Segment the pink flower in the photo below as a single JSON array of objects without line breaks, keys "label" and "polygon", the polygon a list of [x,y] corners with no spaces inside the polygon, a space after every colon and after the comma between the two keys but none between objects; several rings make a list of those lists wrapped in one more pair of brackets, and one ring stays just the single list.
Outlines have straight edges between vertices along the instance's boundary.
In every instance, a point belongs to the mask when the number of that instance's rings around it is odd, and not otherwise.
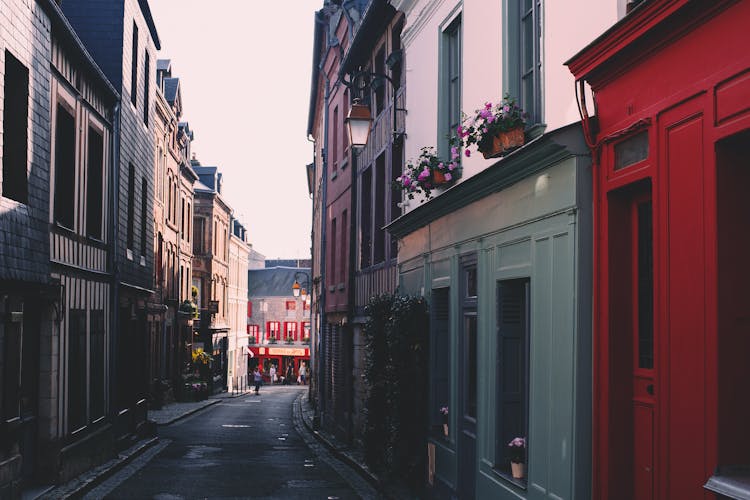
[{"label": "pink flower", "polygon": [[445,173],[444,176],[446,181],[451,181],[452,179],[452,175],[449,173]]},{"label": "pink flower", "polygon": [[510,111],[510,107],[508,105],[504,105],[503,108],[503,112],[505,113],[509,113]]},{"label": "pink flower", "polygon": [[470,150],[468,149],[465,150],[465,155],[466,157],[470,157]]},{"label": "pink flower", "polygon": [[488,128],[484,127],[486,128],[483,128],[483,132],[486,133],[488,133]]},{"label": "pink flower", "polygon": [[409,187],[411,183],[411,179],[408,177],[404,176],[402,182],[404,187]]},{"label": "pink flower", "polygon": [[459,137],[464,137],[465,133],[462,126],[459,125],[456,130]]},{"label": "pink flower", "polygon": [[489,123],[491,123],[495,120],[495,116],[494,115],[490,115],[487,119],[488,124]]},{"label": "pink flower", "polygon": [[428,169],[424,169],[426,170],[421,171],[419,175],[418,174],[418,179],[419,181],[423,181],[428,178],[430,177],[430,173]]},{"label": "pink flower", "polygon": [[453,171],[455,169],[456,165],[456,164],[457,163],[454,162],[450,163],[448,168],[449,168],[450,171]]},{"label": "pink flower", "polygon": [[485,108],[486,110],[490,110],[492,107],[492,103],[490,102],[486,102],[485,104]]},{"label": "pink flower", "polygon": [[451,150],[451,154],[453,160],[459,156],[458,148],[456,147],[452,147]]},{"label": "pink flower", "polygon": [[438,169],[442,170],[444,169],[444,165],[441,161],[440,164],[439,162],[437,166],[438,168]]}]

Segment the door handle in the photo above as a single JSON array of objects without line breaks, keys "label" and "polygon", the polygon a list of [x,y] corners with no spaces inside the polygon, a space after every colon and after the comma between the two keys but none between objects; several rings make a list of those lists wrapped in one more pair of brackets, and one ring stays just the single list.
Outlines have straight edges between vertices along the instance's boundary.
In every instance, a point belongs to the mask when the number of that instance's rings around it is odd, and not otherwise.
[{"label": "door handle", "polygon": [[654,386],[653,384],[649,384],[646,386],[646,390],[649,395],[654,395]]}]

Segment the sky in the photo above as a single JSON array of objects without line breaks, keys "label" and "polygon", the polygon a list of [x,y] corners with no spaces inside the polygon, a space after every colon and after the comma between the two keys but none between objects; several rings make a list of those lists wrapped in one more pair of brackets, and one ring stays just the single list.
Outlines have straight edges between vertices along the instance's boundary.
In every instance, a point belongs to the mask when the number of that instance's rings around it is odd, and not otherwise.
[{"label": "sky", "polygon": [[313,158],[312,143],[307,140],[307,126],[312,58],[314,12],[322,7],[324,0],[295,0],[288,2],[249,0],[149,0],[162,48],[157,58],[172,60],[172,76],[180,78],[183,107],[182,121],[188,121],[195,135],[192,150],[202,165],[218,166],[223,175],[223,197],[234,210],[235,215],[247,228],[249,240],[255,250],[270,258],[310,258],[311,201],[308,191],[305,167]]}]

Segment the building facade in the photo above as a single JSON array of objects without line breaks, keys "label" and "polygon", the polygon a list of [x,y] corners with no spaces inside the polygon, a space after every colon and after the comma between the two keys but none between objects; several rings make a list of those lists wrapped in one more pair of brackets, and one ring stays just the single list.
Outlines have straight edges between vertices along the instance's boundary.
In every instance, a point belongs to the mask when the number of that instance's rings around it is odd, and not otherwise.
[{"label": "building facade", "polygon": [[748,463],[750,406],[746,397],[750,369],[744,355],[748,350],[748,328],[747,197],[742,180],[748,178],[747,159],[750,129],[747,37],[750,3],[717,1],[709,4],[667,0],[642,3],[567,63],[580,86],[590,85],[594,97],[584,117],[586,135],[594,160],[594,196],[596,252],[594,256],[594,339],[593,498],[686,499],[713,498],[719,491],[734,499],[750,497],[748,469],[731,465]]},{"label": "building facade", "polygon": [[[423,147],[433,147],[440,159],[453,160],[449,138],[455,135],[463,113],[499,101],[506,93],[515,98],[528,115],[525,130],[526,144],[507,155],[484,160],[474,149],[460,156],[459,180],[449,188],[437,187],[431,199],[403,197],[404,214],[387,227],[398,240],[398,280],[400,293],[424,295],[430,304],[429,416],[430,420],[428,490],[435,498],[588,498],[590,494],[591,443],[591,275],[592,233],[590,158],[580,125],[575,100],[562,90],[574,83],[563,69],[565,50],[586,34],[596,34],[617,19],[617,2],[559,4],[544,1],[524,2],[510,0],[492,3],[477,0],[443,2],[426,0],[391,2],[407,16],[401,39],[409,88],[405,100],[405,158],[417,159]],[[524,437],[525,475],[512,476],[510,440]],[[567,11],[578,8],[587,11],[587,21],[571,32]],[[443,408],[447,413],[447,436],[443,429]]]},{"label": "building facade", "polygon": [[250,249],[247,239],[246,229],[237,219],[231,218],[231,225],[232,230],[229,242],[228,309],[229,307],[228,320],[229,327],[227,356],[228,362],[228,390],[245,390],[248,386],[247,372],[248,340],[248,276]]},{"label": "building facade", "polygon": [[300,283],[309,278],[310,268],[300,268],[276,267],[248,270],[247,321],[248,343],[249,347],[248,368],[250,373],[256,366],[260,368],[265,380],[270,382],[271,367],[273,366],[278,376],[285,375],[291,365],[292,382],[296,383],[300,368],[304,363],[309,378],[311,326],[310,300],[300,297],[294,297],[292,288],[296,280]]},{"label": "building facade", "polygon": [[56,2],[33,2],[4,2],[0,6],[3,29],[0,39],[3,73],[0,97],[2,104],[2,176],[0,208],[3,239],[0,248],[0,306],[4,318],[0,327],[1,416],[0,421],[0,497],[19,498],[22,488],[35,484],[64,481],[114,455],[111,419],[107,406],[111,398],[108,368],[112,310],[112,246],[113,124],[117,118],[118,93],[74,34],[73,30]]},{"label": "building facade", "polygon": [[341,438],[352,440],[353,390],[351,374],[354,356],[354,348],[351,324],[353,316],[353,236],[354,193],[352,187],[355,175],[351,153],[345,133],[344,123],[352,97],[349,89],[341,77],[341,63],[366,6],[366,2],[352,1],[338,3],[325,1],[322,9],[316,13],[315,38],[310,108],[308,119],[308,133],[314,140],[315,157],[313,178],[313,262],[313,300],[317,300],[316,310],[315,369],[320,384],[315,386],[314,398],[321,423]]},{"label": "building facade", "polygon": [[190,165],[190,145],[193,138],[193,133],[186,122],[181,122],[183,107],[179,78],[172,77],[171,61],[167,60],[157,60],[155,104],[155,141],[156,150],[154,168],[154,294],[151,300],[154,306],[150,312],[149,353],[149,377],[151,401],[157,407],[174,399],[176,390],[181,387],[181,375],[187,359],[186,344],[192,342],[192,327],[188,324],[190,318],[179,316],[180,303],[191,300],[192,274],[192,228],[194,197],[193,185],[198,178]]},{"label": "building facade", "polygon": [[199,179],[194,186],[195,200],[193,222],[193,285],[197,290],[196,304],[200,310],[199,342],[193,342],[193,350],[199,347],[213,354],[214,391],[226,387],[228,370],[227,360],[229,300],[229,232],[232,209],[222,196],[222,175],[215,166],[202,166],[194,158],[191,163]]},{"label": "building facade", "polygon": [[145,429],[149,388],[147,356],[132,356],[133,352],[148,352],[149,310],[160,307],[150,302],[153,291],[153,219],[154,111],[156,55],[160,42],[147,0],[110,0],[93,3],[83,0],[70,0],[62,3],[62,9],[82,41],[120,94],[119,117],[114,133],[118,140],[113,148],[117,164],[114,233],[114,270],[117,286],[114,291],[113,336],[110,344],[113,396],[110,401],[110,411],[116,414],[115,430],[120,446],[127,446],[130,437]]},{"label": "building facade", "polygon": [[405,85],[403,52],[400,38],[406,18],[385,0],[377,0],[370,3],[347,51],[340,70],[341,77],[352,84],[349,97],[369,106],[373,122],[369,140],[364,148],[350,151],[346,131],[341,132],[352,163],[353,187],[352,212],[354,216],[349,239],[352,243],[350,287],[353,310],[351,328],[351,404],[348,425],[355,440],[363,435],[367,388],[364,382],[365,342],[362,332],[366,320],[365,307],[374,295],[395,292],[397,282],[396,263],[398,251],[397,239],[385,230],[385,226],[401,215],[401,195],[390,186],[402,173],[403,167]]}]

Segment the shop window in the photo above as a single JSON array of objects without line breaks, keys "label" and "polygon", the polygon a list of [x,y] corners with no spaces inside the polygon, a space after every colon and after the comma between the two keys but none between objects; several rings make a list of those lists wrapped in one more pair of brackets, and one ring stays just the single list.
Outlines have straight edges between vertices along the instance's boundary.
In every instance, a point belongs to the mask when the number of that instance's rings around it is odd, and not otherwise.
[{"label": "shop window", "polygon": [[28,160],[28,116],[29,76],[28,69],[6,49],[5,54],[4,97],[3,102],[3,137],[2,196],[26,204],[28,200],[27,164]]},{"label": "shop window", "polygon": [[67,228],[74,229],[75,217],[75,181],[77,177],[75,170],[75,155],[76,139],[75,120],[72,113],[62,104],[58,104],[57,111],[55,133],[55,178],[54,209],[55,221]]},{"label": "shop window", "polygon": [[102,230],[102,221],[104,209],[103,204],[103,194],[104,190],[103,177],[104,173],[103,142],[103,138],[101,133],[93,127],[89,126],[88,131],[88,145],[87,188],[86,212],[87,216],[86,226],[87,236],[97,239],[103,239]]},{"label": "shop window", "polygon": [[67,379],[68,385],[68,429],[71,433],[85,426],[87,422],[86,407],[86,376],[87,366],[86,325],[86,311],[79,309],[70,309],[68,316],[68,375]]},{"label": "shop window", "polygon": [[[530,280],[525,278],[500,281],[497,287],[497,357],[495,378],[496,384],[495,435],[495,468],[503,477],[525,484],[525,479],[512,479],[510,462],[513,456],[512,451],[508,445],[514,438],[521,438],[528,443],[529,343],[529,300]],[[525,464],[527,462],[525,453],[526,447],[523,451]]]}]

